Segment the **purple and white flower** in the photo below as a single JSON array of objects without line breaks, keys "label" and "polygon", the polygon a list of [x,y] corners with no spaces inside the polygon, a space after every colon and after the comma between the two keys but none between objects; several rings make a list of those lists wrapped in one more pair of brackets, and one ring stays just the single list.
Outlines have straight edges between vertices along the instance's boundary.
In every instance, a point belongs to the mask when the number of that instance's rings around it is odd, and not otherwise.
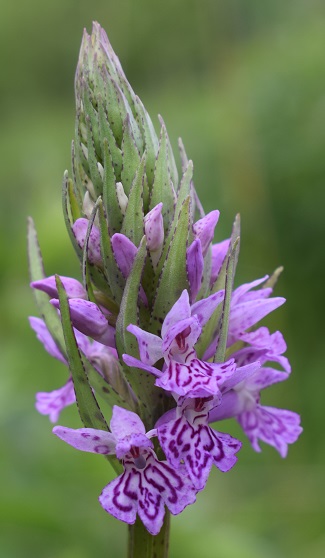
[{"label": "purple and white flower", "polygon": [[[237,368],[235,360],[231,359],[223,363],[216,363],[200,360],[197,356],[194,346],[198,339],[204,326],[216,308],[223,301],[224,291],[220,291],[190,306],[188,293],[185,289],[182,294],[167,315],[162,325],[161,337],[151,334],[134,325],[130,325],[127,329],[137,337],[139,348],[140,360],[124,353],[123,358],[127,365],[146,370],[157,377],[156,386],[180,396],[205,398],[212,395],[220,400],[222,391],[229,389],[229,381],[235,384],[242,380],[246,375],[252,373],[254,366],[258,367],[259,363],[244,369]],[[152,365],[163,357],[165,361],[162,371]]]},{"label": "purple and white flower", "polygon": [[156,426],[159,441],[170,464],[177,469],[184,463],[189,476],[197,490],[202,490],[207,482],[210,471],[213,464],[220,470],[225,472],[231,469],[237,461],[236,453],[241,449],[241,442],[227,434],[216,431],[209,427],[208,421],[210,410],[220,403],[217,399],[211,398],[179,398],[175,416],[165,423],[163,416]]},{"label": "purple and white flower", "polygon": [[114,406],[112,418],[110,424],[111,432],[85,428],[75,430],[59,426],[55,427],[52,431],[60,438],[78,450],[106,455],[115,455],[123,464],[124,472],[105,487],[99,498],[100,503],[105,510],[116,518],[129,524],[135,524],[137,513],[147,529],[152,535],[156,535],[162,527],[165,511],[165,504],[172,514],[177,515],[188,505],[194,503],[197,492],[187,474],[184,466],[175,471],[174,467],[167,462],[158,460],[153,448],[153,444],[140,418],[133,412]]},{"label": "purple and white flower", "polygon": [[276,448],[282,457],[286,457],[288,449],[288,444],[294,443],[302,431],[300,424],[300,417],[297,413],[290,411],[267,406],[260,405],[260,391],[276,383],[287,379],[288,374],[271,368],[262,367],[241,383],[234,387],[234,389],[225,394],[219,406],[214,408],[210,413],[209,422],[235,417],[243,429],[255,451],[260,452],[259,440],[260,440]]},{"label": "purple and white flower", "polygon": [[[74,328],[77,345],[82,352],[94,366],[100,375],[104,375],[107,381],[114,386],[115,380],[115,371],[117,360],[117,353],[115,349],[91,340]],[[65,385],[57,389],[50,392],[37,392],[35,407],[41,414],[48,415],[51,422],[57,422],[61,411],[66,407],[76,402],[75,393],[71,375]],[[68,362],[57,346],[46,325],[42,319],[30,316],[29,321],[39,340],[49,354],[67,366]]]}]

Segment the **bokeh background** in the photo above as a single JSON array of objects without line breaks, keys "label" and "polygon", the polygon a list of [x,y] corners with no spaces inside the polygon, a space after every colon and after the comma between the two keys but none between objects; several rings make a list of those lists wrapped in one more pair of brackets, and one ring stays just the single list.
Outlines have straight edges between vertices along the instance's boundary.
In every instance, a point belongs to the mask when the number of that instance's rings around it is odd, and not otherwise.
[{"label": "bokeh background", "polygon": [[[34,391],[55,389],[65,381],[66,369],[47,355],[28,327],[27,316],[36,312],[28,281],[25,234],[27,214],[35,218],[48,274],[80,275],[62,220],[60,195],[63,170],[70,167],[70,143],[74,133],[74,74],[83,27],[90,31],[93,18],[105,28],[131,83],[153,117],[162,113],[175,148],[180,134],[195,165],[195,183],[207,211],[217,207],[221,212],[216,241],[229,235],[234,214],[242,213],[242,241],[237,284],[263,276],[281,264],[286,268],[275,291],[288,301],[267,323],[284,331],[294,372],[288,381],[265,392],[263,402],[301,412],[305,432],[283,461],[272,448],[264,446],[261,454],[254,453],[246,442],[235,469],[225,475],[214,469],[206,490],[198,496],[198,502],[172,521],[171,558],[288,558],[321,557],[325,556],[324,332],[325,76],[325,3],[321,0],[134,0],[0,1],[0,29],[1,263],[0,408],[1,440],[0,555],[4,558],[123,558],[126,550],[126,528],[102,511],[96,497],[113,475],[104,459],[74,451],[51,435],[51,424],[34,410]],[[79,422],[75,408],[62,412],[61,423],[78,428]],[[244,441],[244,436],[232,422],[224,427]]]}]

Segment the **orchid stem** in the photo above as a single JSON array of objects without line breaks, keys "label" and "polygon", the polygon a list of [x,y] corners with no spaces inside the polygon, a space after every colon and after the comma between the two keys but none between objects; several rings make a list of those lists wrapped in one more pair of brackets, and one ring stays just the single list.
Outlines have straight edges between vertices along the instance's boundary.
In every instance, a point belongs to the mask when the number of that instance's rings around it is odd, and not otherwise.
[{"label": "orchid stem", "polygon": [[166,510],[164,521],[163,525],[158,535],[154,536],[149,533],[141,522],[137,517],[135,524],[129,526],[128,557],[129,558],[168,558],[169,544],[170,518],[170,513]]}]

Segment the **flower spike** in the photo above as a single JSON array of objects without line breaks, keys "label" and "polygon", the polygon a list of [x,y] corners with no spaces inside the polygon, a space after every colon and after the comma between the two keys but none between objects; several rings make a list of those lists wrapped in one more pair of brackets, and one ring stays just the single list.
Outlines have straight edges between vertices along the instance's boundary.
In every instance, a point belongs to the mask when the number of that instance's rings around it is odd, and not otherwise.
[{"label": "flower spike", "polygon": [[[280,331],[271,332],[259,322],[285,302],[285,298],[273,296],[273,289],[280,272],[237,286],[235,280],[240,244],[240,223],[237,215],[229,238],[213,243],[220,212],[216,209],[205,214],[193,181],[193,166],[180,139],[180,176],[165,123],[160,116],[158,134],[145,108],[127,80],[120,63],[103,29],[95,21],[91,33],[84,32],[75,79],[76,113],[75,136],[72,149],[72,178],[65,171],[63,183],[63,212],[69,236],[81,266],[83,284],[73,278],[58,275],[46,277],[35,228],[30,218],[28,228],[30,280],[41,318],[31,317],[30,324],[47,352],[69,370],[65,384],[49,392],[36,393],[36,409],[55,423],[66,406],[76,403],[83,426],[77,430],[57,425],[52,431],[61,439],[78,450],[106,456],[118,475],[102,491],[98,499],[103,508],[114,517],[130,525],[131,540],[137,540],[138,516],[150,535],[157,535],[163,526],[164,557],[167,553],[166,508],[175,516],[195,501],[197,492],[204,489],[212,467],[226,473],[235,465],[241,442],[224,432],[211,428],[210,423],[229,418],[236,419],[255,451],[260,451],[260,441],[270,444],[285,458],[289,444],[296,441],[301,431],[299,415],[292,411],[261,405],[261,390],[290,377],[291,367],[285,354],[286,344]],[[105,419],[108,406],[112,410],[110,423]],[[146,549],[146,536],[141,532]]]}]

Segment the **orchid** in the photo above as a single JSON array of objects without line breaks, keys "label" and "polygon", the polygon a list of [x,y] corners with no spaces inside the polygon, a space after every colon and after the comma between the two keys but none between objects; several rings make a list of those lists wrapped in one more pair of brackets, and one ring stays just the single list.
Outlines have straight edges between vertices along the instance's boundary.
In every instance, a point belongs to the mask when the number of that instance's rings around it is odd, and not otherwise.
[{"label": "orchid", "polygon": [[99,498],[102,507],[116,518],[131,524],[135,523],[137,512],[150,533],[155,535],[159,532],[163,522],[165,504],[172,514],[179,514],[189,504],[193,503],[196,498],[196,491],[182,466],[177,472],[167,461],[159,461],[154,451],[154,447],[149,435],[145,433],[145,427],[136,413],[114,406],[110,426],[111,432],[107,432],[88,428],[83,428],[76,430],[58,426],[52,430],[58,437],[77,449],[84,451],[107,455],[115,454],[123,462],[124,472],[105,487]]},{"label": "orchid", "polygon": [[[84,33],[75,80],[76,100],[76,133],[72,149],[72,179],[66,171],[63,183],[64,216],[69,236],[80,263],[81,280],[58,275],[46,277],[34,224],[29,221],[28,240],[31,283],[42,318],[30,317],[30,324],[48,353],[69,368],[65,385],[51,392],[37,392],[36,409],[55,423],[64,413],[64,408],[76,402],[83,427],[75,430],[62,426],[54,426],[53,433],[78,450],[104,455],[118,475],[103,490],[99,500],[105,512],[130,525],[129,558],[167,558],[168,548],[169,512],[176,515],[195,502],[197,493],[204,489],[213,466],[225,473],[236,464],[242,443],[228,434],[210,427],[210,423],[231,417],[239,422],[255,450],[260,451],[259,440],[272,445],[284,456],[300,434],[299,416],[293,412],[260,405],[260,390],[287,378],[292,370],[285,355],[286,345],[281,332],[271,333],[260,321],[286,301],[272,294],[279,272],[234,288],[240,241],[240,225],[238,215],[228,239],[213,243],[220,211],[214,210],[205,215],[193,182],[193,163],[187,157],[183,142],[179,141],[181,168],[177,166],[165,124],[160,116],[158,134],[144,106],[132,89],[103,29],[94,22],[92,34]],[[106,420],[107,404],[113,410],[110,422]]]}]

